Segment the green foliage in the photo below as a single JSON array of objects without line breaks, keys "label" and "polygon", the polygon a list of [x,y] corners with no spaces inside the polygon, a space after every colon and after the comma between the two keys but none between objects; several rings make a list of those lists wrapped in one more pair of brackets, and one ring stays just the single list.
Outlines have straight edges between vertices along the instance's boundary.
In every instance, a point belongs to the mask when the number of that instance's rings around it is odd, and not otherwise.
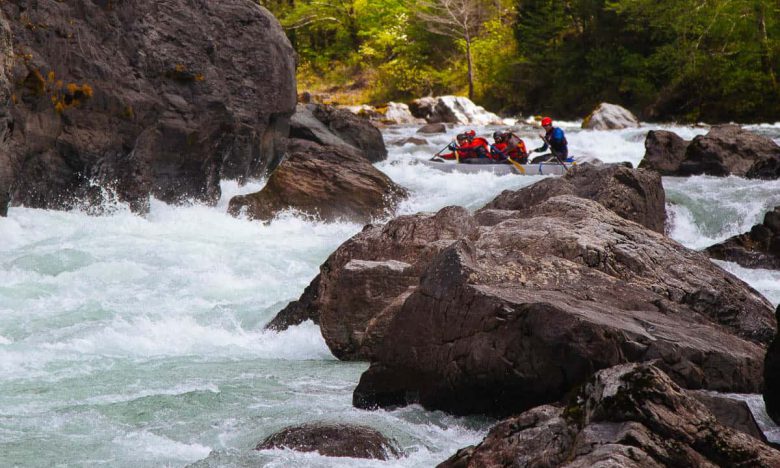
[{"label": "green foliage", "polygon": [[[482,3],[476,36],[468,38],[472,57],[475,101],[494,109],[527,113],[547,113],[566,118],[582,117],[600,101],[617,102],[650,119],[767,121],[780,118],[780,89],[776,80],[780,69],[780,4],[775,0],[495,0]],[[419,11],[431,12],[432,0],[341,0],[333,3],[320,0],[258,0],[279,18],[299,55],[299,82],[308,89],[361,89],[359,98],[377,103],[389,100],[406,100],[429,94],[468,93],[466,38],[440,33]]]}]

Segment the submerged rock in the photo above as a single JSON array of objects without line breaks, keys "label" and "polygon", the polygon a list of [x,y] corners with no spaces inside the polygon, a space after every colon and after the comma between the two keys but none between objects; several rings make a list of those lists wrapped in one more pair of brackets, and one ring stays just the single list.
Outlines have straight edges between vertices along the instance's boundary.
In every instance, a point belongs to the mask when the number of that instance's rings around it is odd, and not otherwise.
[{"label": "submerged rock", "polygon": [[381,161],[387,158],[387,152],[381,132],[372,124],[368,120],[360,118],[346,110],[320,104],[298,104],[290,123],[290,138],[306,140],[330,147],[335,150],[353,154],[361,154],[364,158],[373,163]]},{"label": "submerged rock", "polygon": [[[640,163],[640,167],[658,171],[664,175],[681,176],[701,175],[724,176],[733,175],[741,177],[775,179],[780,176],[780,147],[769,138],[749,132],[736,125],[720,125],[712,128],[707,134],[695,137],[686,147],[684,157],[680,159],[680,149],[683,143],[665,134],[649,132],[646,142],[646,158]],[[665,139],[653,138],[664,134]]]},{"label": "submerged rock", "polygon": [[574,400],[565,407],[542,406],[498,423],[479,445],[462,449],[438,468],[478,468],[490,466],[520,466],[573,467],[612,466],[640,468],[674,466],[739,466],[780,467],[780,452],[759,440],[721,424],[708,408],[678,386],[660,370],[648,364],[618,366],[600,371],[583,386]]},{"label": "submerged rock", "polygon": [[[482,413],[505,415],[558,399],[597,370],[621,363],[656,360],[677,382],[687,387],[725,391],[756,392],[761,388],[764,347],[774,334],[776,324],[770,304],[752,288],[710,262],[704,255],[619,216],[594,202],[567,195],[552,198],[523,211],[488,210],[472,219],[464,212],[458,225],[474,226],[454,239],[435,242],[405,273],[418,271],[418,286],[406,275],[407,289],[370,290],[383,299],[377,307],[360,309],[361,324],[375,317],[385,323],[380,339],[372,335],[371,365],[353,394],[356,407],[392,406],[414,403],[459,414]],[[373,227],[348,242],[372,246],[365,253],[342,247],[333,256],[351,254],[349,259],[378,261],[399,260],[397,252],[405,251],[390,222],[384,234]],[[351,282],[349,288],[320,289],[319,304],[343,300],[358,288]],[[349,307],[330,312],[349,324],[357,313]],[[405,221],[403,232],[413,233],[417,223],[434,224],[428,217]],[[343,333],[363,338],[366,329],[358,327]],[[322,331],[331,349],[336,348],[322,319]],[[340,279],[331,276],[328,284],[337,285]],[[325,266],[321,272],[337,273]]]},{"label": "submerged rock", "polygon": [[294,52],[277,20],[261,6],[244,0],[203,2],[196,8],[184,0],[140,0],[132,2],[98,2],[75,0],[67,2],[0,2],[0,23],[9,24],[13,35],[13,54],[3,51],[3,70],[13,83],[12,100],[0,100],[0,121],[11,115],[13,123],[0,154],[0,192],[11,192],[14,203],[41,208],[66,208],[83,200],[100,204],[102,192],[94,184],[110,187],[136,211],[145,211],[150,195],[169,203],[192,199],[215,204],[220,195],[219,178],[260,177],[277,164],[285,152],[284,144],[295,103]]},{"label": "submerged rock", "polygon": [[639,127],[640,123],[636,116],[626,109],[618,105],[606,103],[601,103],[583,120],[582,129],[601,130],[607,130],[631,128]]},{"label": "submerged rock", "polygon": [[442,123],[433,123],[422,126],[418,129],[416,133],[429,134],[446,133],[447,129],[446,125]]},{"label": "submerged rock", "polygon": [[343,148],[335,148],[301,140],[293,140],[291,144],[292,154],[275,170],[262,190],[257,193],[233,197],[229,205],[229,212],[235,216],[244,213],[252,219],[270,220],[283,210],[292,209],[314,216],[326,221],[346,220],[366,223],[375,218],[381,218],[393,213],[399,201],[408,195],[406,190],[396,184],[372,165],[357,151],[348,152]]},{"label": "submerged rock", "polygon": [[[780,424],[780,329],[766,352],[764,367],[764,374],[765,386],[763,395],[766,406],[767,412],[772,419],[778,424]],[[778,320],[780,320],[780,305],[775,312]]]},{"label": "submerged rock", "polygon": [[762,224],[755,225],[749,232],[734,236],[721,243],[709,247],[705,250],[711,257],[716,259],[735,262],[747,268],[780,269],[780,205],[766,214]]},{"label": "submerged rock", "polygon": [[279,448],[286,448],[301,452],[317,452],[323,456],[386,460],[390,457],[397,457],[399,452],[394,443],[376,430],[369,427],[343,424],[312,423],[299,426],[289,427],[270,436],[256,446],[255,450],[267,450]]},{"label": "submerged rock", "polygon": [[663,234],[666,216],[665,207],[665,195],[660,176],[654,172],[642,170],[634,170],[619,164],[601,165],[583,164],[572,167],[563,177],[546,179],[523,189],[512,191],[506,190],[484,207],[482,211],[494,209],[503,210],[523,210],[538,204],[545,200],[558,195],[570,194],[596,201],[625,218],[641,224],[648,228]]}]

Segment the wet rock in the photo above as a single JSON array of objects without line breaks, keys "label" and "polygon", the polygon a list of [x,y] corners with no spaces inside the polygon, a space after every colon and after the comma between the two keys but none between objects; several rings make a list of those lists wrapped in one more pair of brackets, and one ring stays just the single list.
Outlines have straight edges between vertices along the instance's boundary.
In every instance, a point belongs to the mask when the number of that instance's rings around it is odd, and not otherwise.
[{"label": "wet rock", "polygon": [[415,137],[409,137],[395,142],[396,145],[401,146],[409,144],[417,146],[427,145],[428,141],[423,138]]},{"label": "wet rock", "polygon": [[441,122],[462,125],[499,125],[504,122],[497,115],[487,111],[482,107],[476,105],[467,98],[459,96],[443,96],[439,97],[428,97],[419,99],[412,102],[409,107],[413,115],[416,117],[425,119],[428,123],[437,123]]},{"label": "wet rock", "polygon": [[780,173],[777,169],[780,167],[780,147],[769,138],[749,132],[736,125],[720,125],[712,128],[707,134],[695,137],[686,147],[684,158],[679,159],[681,143],[670,137],[665,140],[651,141],[651,131],[646,142],[647,154],[639,167],[660,171],[664,175],[682,176],[701,175],[724,176],[733,175],[742,177],[775,179]]},{"label": "wet rock", "polygon": [[766,437],[758,425],[748,405],[743,401],[734,399],[724,395],[710,392],[691,390],[686,392],[706,406],[717,420],[722,425],[749,435],[766,443],[767,441]]},{"label": "wet rock", "polygon": [[289,427],[270,436],[256,446],[255,450],[267,450],[279,448],[287,448],[301,452],[317,452],[323,456],[386,460],[391,457],[398,457],[398,450],[393,442],[374,429],[364,426],[340,424],[313,423],[300,426]]},{"label": "wet rock", "polygon": [[301,140],[290,142],[294,152],[273,172],[264,188],[257,193],[233,197],[229,205],[229,212],[234,215],[247,214],[251,219],[270,220],[283,210],[291,209],[315,216],[327,221],[346,220],[365,222],[392,214],[400,200],[406,197],[406,191],[373,166],[357,151],[345,152],[343,148],[335,148]]},{"label": "wet rock", "polygon": [[320,277],[318,274],[313,281],[306,287],[300,299],[291,302],[274,317],[265,327],[265,329],[276,331],[282,331],[292,326],[300,325],[302,323],[309,320],[318,325],[319,323],[319,312],[312,305],[319,292],[319,287]]},{"label": "wet rock", "polygon": [[373,163],[386,159],[387,152],[381,132],[367,120],[361,118],[346,110],[320,104],[298,104],[290,123],[290,138],[306,140],[331,147],[336,150],[364,155],[365,159]]},{"label": "wet rock", "polygon": [[631,128],[639,127],[640,123],[636,116],[632,114],[629,110],[617,105],[606,103],[601,103],[583,120],[582,129],[601,130],[607,130]]},{"label": "wet rock", "polygon": [[[482,413],[506,415],[559,399],[595,371],[621,363],[654,360],[682,386],[723,391],[756,392],[761,388],[764,348],[774,334],[776,324],[770,304],[752,288],[710,262],[708,258],[638,224],[628,221],[593,201],[567,195],[548,199],[523,211],[485,210],[472,220],[463,216],[460,225],[477,224],[476,233],[457,236],[458,241],[440,242],[432,256],[409,263],[419,272],[419,285],[400,294],[381,343],[374,344],[371,367],[362,376],[353,396],[354,405],[364,408],[414,403],[459,414]],[[334,254],[379,262],[395,258],[399,242],[373,230],[373,235],[358,234],[351,242],[363,242],[369,237],[373,249],[362,252],[342,247]],[[326,301],[350,291],[337,289],[321,291],[320,301]],[[414,221],[408,218],[404,232],[414,232]],[[342,322],[354,311],[340,310]],[[361,312],[377,317],[384,309]],[[392,303],[391,298],[383,297],[382,304]],[[323,335],[332,346],[323,324]]]},{"label": "wet rock", "polygon": [[638,167],[644,169],[652,170],[666,176],[676,175],[681,163],[685,158],[686,151],[690,142],[683,139],[675,133],[668,131],[658,130],[656,131],[649,131],[645,140],[645,146],[646,152]]},{"label": "wet rock", "polygon": [[[765,386],[763,394],[767,412],[772,419],[778,424],[780,424],[780,329],[777,334],[766,353],[764,368],[764,374]],[[778,320],[780,320],[780,305],[775,312]]]},{"label": "wet rock", "polygon": [[569,467],[615,466],[626,467],[707,466],[737,466],[780,467],[780,453],[759,440],[720,424],[708,408],[679,387],[659,369],[647,364],[618,366],[598,372],[578,393],[575,400],[564,407],[542,406],[498,423],[478,446],[462,449],[438,468],[473,468],[491,466],[524,466]]},{"label": "wet rock", "polygon": [[[334,252],[321,267],[314,296],[305,295],[287,307],[305,309],[309,315],[315,315],[319,318],[322,333],[334,355],[343,360],[369,359],[382,339],[388,321],[380,318],[396,313],[398,302],[416,286],[420,274],[430,258],[460,238],[474,238],[477,234],[477,225],[466,209],[451,206],[434,215],[401,216],[384,225],[368,226],[361,233],[347,241]],[[345,304],[359,304],[361,307],[344,307]],[[383,275],[387,275],[387,283],[384,282]],[[364,284],[357,284],[363,278]]]},{"label": "wet rock", "polygon": [[417,118],[413,116],[407,104],[392,102],[388,102],[383,115],[380,115],[379,120],[383,123],[388,124],[403,125],[418,124],[425,123],[424,119]]},{"label": "wet rock", "polygon": [[666,216],[665,207],[665,195],[660,176],[654,172],[642,170],[634,170],[619,164],[601,165],[582,164],[574,166],[562,177],[546,179],[530,186],[514,191],[505,191],[485,206],[483,210],[497,209],[502,210],[524,210],[552,197],[565,194],[571,194],[596,201],[625,218],[641,224],[648,228],[663,234]]},{"label": "wet rock", "polygon": [[446,125],[442,123],[433,123],[422,126],[418,129],[416,133],[429,134],[446,133],[447,129]]},{"label": "wet rock", "polygon": [[139,212],[146,209],[150,195],[169,203],[192,199],[215,204],[220,195],[219,178],[260,177],[283,157],[288,120],[295,106],[294,52],[277,20],[264,8],[247,1],[202,2],[195,8],[183,0],[100,2],[76,0],[67,2],[1,2],[0,13],[12,29],[14,49],[10,70],[13,98],[9,104],[0,100],[0,114],[12,116],[13,128],[6,136],[5,150],[0,153],[0,192],[9,190],[16,204],[45,208],[67,208],[81,202],[100,203],[103,198],[94,183],[113,189],[119,198]]},{"label": "wet rock", "polygon": [[780,205],[766,214],[762,223],[753,226],[749,232],[732,237],[721,243],[709,247],[705,250],[711,257],[716,259],[735,262],[747,268],[780,269]]}]

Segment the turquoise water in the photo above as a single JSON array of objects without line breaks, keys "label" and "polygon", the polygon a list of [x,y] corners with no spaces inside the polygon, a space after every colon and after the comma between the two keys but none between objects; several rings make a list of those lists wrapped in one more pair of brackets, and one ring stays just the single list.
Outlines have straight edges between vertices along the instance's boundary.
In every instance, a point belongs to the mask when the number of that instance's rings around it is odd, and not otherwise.
[{"label": "turquoise water", "polygon": [[[363,227],[352,223],[322,223],[288,213],[268,224],[232,218],[224,213],[230,196],[255,191],[263,185],[261,181],[244,188],[225,182],[223,198],[217,207],[191,206],[171,207],[155,201],[148,217],[135,216],[121,205],[111,206],[108,215],[96,217],[77,210],[68,213],[12,207],[7,218],[0,218],[0,435],[0,466],[108,466],[112,467],[205,466],[336,466],[429,467],[447,458],[459,448],[482,440],[492,421],[479,418],[457,418],[414,406],[392,411],[362,411],[351,407],[352,390],[368,364],[338,362],[330,353],[315,325],[307,323],[282,333],[265,332],[262,327],[289,301],[297,298],[332,250]],[[670,236],[697,249],[750,228],[769,207],[779,204],[779,183],[699,177],[686,180],[665,179],[672,217]],[[539,177],[447,174],[413,164],[446,144],[448,136],[436,136],[425,147],[391,146],[391,158],[377,166],[413,193],[400,212],[432,211],[454,203],[477,209],[503,190],[536,183]],[[251,449],[267,435],[285,426],[315,420],[356,422],[374,427],[396,440],[406,456],[385,462],[331,458],[282,450],[256,452]],[[606,162],[642,159],[644,129],[613,132],[581,132],[568,128],[573,151],[597,153]],[[777,304],[780,300],[779,272],[742,269],[732,264],[723,264]],[[410,135],[414,129],[398,128],[385,131],[387,141]],[[674,128],[689,137],[704,129]],[[530,140],[536,131],[528,127],[523,135]]]}]

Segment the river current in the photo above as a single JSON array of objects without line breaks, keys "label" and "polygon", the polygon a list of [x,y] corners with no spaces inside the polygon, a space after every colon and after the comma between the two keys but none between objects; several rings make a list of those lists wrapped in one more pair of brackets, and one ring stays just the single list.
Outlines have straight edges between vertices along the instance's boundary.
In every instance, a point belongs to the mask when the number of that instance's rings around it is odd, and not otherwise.
[{"label": "river current", "polygon": [[[458,418],[414,406],[390,411],[362,411],[351,407],[352,390],[368,364],[339,362],[330,353],[316,326],[309,322],[281,333],[265,332],[262,327],[290,300],[297,299],[328,255],[363,226],[351,223],[324,223],[288,212],[268,224],[233,218],[225,213],[230,196],[259,190],[263,180],[240,187],[231,182],[223,182],[223,196],[217,206],[170,206],[154,201],[147,217],[136,216],[119,203],[108,206],[109,214],[94,217],[82,210],[62,212],[12,207],[0,227],[0,466],[209,467],[213,466],[430,467],[452,455],[459,448],[481,441],[493,421],[483,418]],[[697,250],[749,229],[780,201],[780,182],[700,176],[686,179],[664,177],[670,237]],[[540,176],[444,173],[413,163],[441,149],[459,129],[431,138],[426,146],[394,145],[416,129],[400,127],[384,130],[391,157],[376,166],[412,193],[399,213],[429,212],[454,203],[476,210],[504,189],[517,189],[540,180]],[[311,421],[351,422],[373,426],[396,441],[406,456],[385,462],[324,457],[285,450],[252,451],[262,438],[286,426]],[[636,166],[644,155],[644,134],[657,126],[610,132],[580,131],[577,123],[563,123],[573,155],[597,157],[606,162],[630,161]],[[780,271],[744,269],[733,263],[717,262],[766,296],[776,306],[780,301]],[[759,395],[743,395],[771,438],[780,440],[780,430],[767,421]],[[666,127],[689,139],[708,130],[703,127]],[[748,127],[780,141],[780,124]],[[523,125],[519,131],[532,149],[538,141],[537,130]],[[494,128],[476,129],[490,135]]]}]

